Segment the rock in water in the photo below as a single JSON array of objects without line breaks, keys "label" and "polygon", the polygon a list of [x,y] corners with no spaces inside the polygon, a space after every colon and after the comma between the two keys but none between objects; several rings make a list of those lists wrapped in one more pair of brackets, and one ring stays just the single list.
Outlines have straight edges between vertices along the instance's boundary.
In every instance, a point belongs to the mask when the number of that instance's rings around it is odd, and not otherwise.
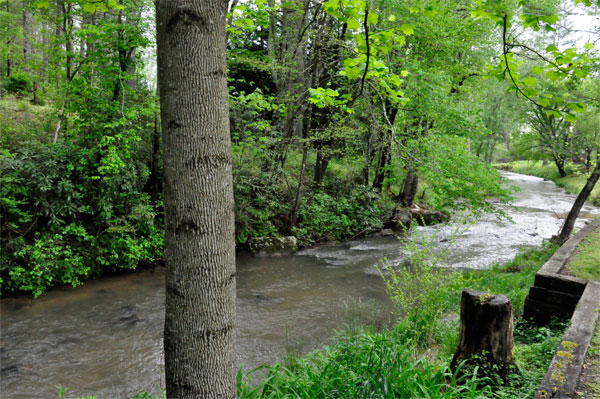
[{"label": "rock in water", "polygon": [[294,253],[298,248],[297,239],[293,236],[287,236],[283,237],[261,237],[251,238],[249,241],[250,252],[255,256],[278,255],[285,255]]}]

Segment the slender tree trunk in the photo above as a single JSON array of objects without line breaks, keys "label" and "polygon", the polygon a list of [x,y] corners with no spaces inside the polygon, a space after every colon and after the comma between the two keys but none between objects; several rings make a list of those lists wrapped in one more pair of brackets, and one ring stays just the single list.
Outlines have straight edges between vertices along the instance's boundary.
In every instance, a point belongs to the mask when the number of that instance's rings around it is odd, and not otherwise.
[{"label": "slender tree trunk", "polygon": [[567,175],[565,169],[565,160],[557,156],[554,156],[554,160],[559,172],[560,176],[562,177],[566,177]]},{"label": "slender tree trunk", "polygon": [[575,222],[585,202],[594,188],[600,177],[600,158],[596,161],[596,166],[586,183],[586,184],[577,197],[560,231],[558,235],[552,237],[550,242],[561,245],[569,239],[575,224]]},{"label": "slender tree trunk", "polygon": [[167,397],[180,399],[193,398],[236,398],[236,390],[234,374],[235,262],[231,147],[229,125],[225,48],[227,0],[188,1],[182,0],[157,0],[156,5],[158,62],[158,71],[164,151],[164,199],[165,213],[166,309],[164,341]]},{"label": "slender tree trunk", "polygon": [[369,185],[370,177],[370,165],[373,158],[371,143],[373,134],[372,129],[372,124],[369,124],[369,127],[367,135],[367,146],[364,153],[365,157],[365,163],[363,171],[364,185],[367,186]]},{"label": "slender tree trunk", "polygon": [[28,5],[26,1],[23,1],[23,66],[24,64],[23,70],[27,73],[31,73],[31,68],[30,64],[33,51],[33,45],[31,41],[32,33],[32,16],[31,12],[28,8]]},{"label": "slender tree trunk", "polygon": [[[389,173],[386,168],[390,164],[391,160],[392,133],[391,128],[387,128],[382,136],[382,139],[378,163],[375,172],[375,176],[372,187],[381,191],[383,184],[383,182]],[[398,107],[396,107],[391,110],[389,118],[389,123],[393,126],[398,111]]]},{"label": "slender tree trunk", "polygon": [[314,168],[314,181],[317,186],[321,184],[328,166],[330,159],[330,155],[324,155],[322,149],[317,149],[317,155]]},{"label": "slender tree trunk", "polygon": [[60,113],[59,111],[59,116],[56,129],[55,130],[53,141],[54,144],[57,144],[59,139],[59,135],[62,127],[62,123],[64,119],[65,113],[65,107],[67,99],[69,94],[68,89],[65,93],[65,97],[62,103]]},{"label": "slender tree trunk", "polygon": [[290,212],[288,227],[288,230],[291,235],[292,231],[292,228],[295,227],[297,220],[297,216],[301,205],[301,201],[303,193],[303,186],[306,170],[308,155],[309,144],[307,139],[308,137],[308,131],[310,128],[312,112],[312,108],[309,108],[304,120],[301,125],[302,127],[303,149],[303,153],[300,172],[294,205]]},{"label": "slender tree trunk", "polygon": [[411,207],[414,202],[417,193],[419,181],[418,175],[417,175],[415,170],[411,169],[407,171],[407,175],[404,181],[402,191],[400,194],[400,201],[404,207]]},{"label": "slender tree trunk", "polygon": [[[6,77],[10,77],[11,73],[11,65],[10,50],[7,54],[6,65]],[[6,10],[7,14],[10,13],[9,1],[7,0],[6,1]],[[7,43],[7,47],[10,46],[10,39]]]},{"label": "slender tree trunk", "polygon": [[70,2],[65,5],[65,0],[60,0],[63,8],[62,13],[63,21],[62,30],[64,35],[65,51],[65,61],[66,81],[70,81],[72,78],[73,48],[73,31],[73,18],[72,14],[73,6]]},{"label": "slender tree trunk", "polygon": [[44,94],[46,94],[46,86],[48,79],[49,48],[51,40],[49,36],[51,27],[46,26],[42,30],[42,51],[43,53],[42,57],[41,78],[41,89]]},{"label": "slender tree trunk", "polygon": [[[27,1],[23,1],[23,55],[24,71],[29,74],[31,74],[32,70],[31,66],[33,54],[32,31],[32,14],[28,7]],[[38,105],[38,100],[37,93],[38,85],[36,77],[33,77],[32,81],[33,83],[32,93],[33,97],[32,102],[34,105]]]},{"label": "slender tree trunk", "polygon": [[300,173],[299,177],[297,190],[293,208],[290,213],[288,227],[290,234],[292,229],[296,225],[298,212],[300,208],[302,195],[303,191],[303,182],[306,168],[308,152],[308,145],[305,143],[303,147],[303,154]]},{"label": "slender tree trunk", "polygon": [[489,144],[488,148],[486,149],[485,162],[489,164],[492,162],[493,154],[494,149],[496,145],[496,141],[494,140],[492,140]]},{"label": "slender tree trunk", "polygon": [[476,157],[479,158],[481,153],[481,151],[483,147],[484,142],[482,140],[478,146],[476,152]]}]

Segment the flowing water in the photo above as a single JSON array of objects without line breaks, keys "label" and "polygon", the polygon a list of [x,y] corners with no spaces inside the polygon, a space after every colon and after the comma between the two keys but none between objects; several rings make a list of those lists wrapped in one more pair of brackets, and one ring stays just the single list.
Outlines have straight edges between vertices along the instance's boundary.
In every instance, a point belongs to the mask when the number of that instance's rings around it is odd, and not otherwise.
[{"label": "flowing water", "polygon": [[[159,392],[164,385],[162,346],[162,332],[164,317],[164,269],[154,269],[91,281],[80,287],[55,289],[36,300],[24,298],[7,298],[1,300],[0,373],[0,398],[57,398],[57,384],[72,388],[67,397],[92,394],[100,398],[130,397],[142,391]],[[369,237],[338,244],[326,244],[307,249],[291,256],[254,258],[246,254],[238,254],[237,343],[238,364],[247,369],[281,360],[289,351],[303,353],[328,343],[336,329],[351,321],[382,323],[390,316],[391,306],[385,295],[384,286],[374,267],[384,256],[391,263],[399,263],[405,259],[400,241],[394,237]],[[447,266],[481,268],[510,259],[522,248],[536,246],[557,232],[574,199],[552,183],[535,177],[506,173],[511,183],[521,188],[514,203],[519,209],[501,205],[502,209],[512,218],[512,222],[487,216],[474,223],[448,250]],[[450,244],[451,227],[420,227],[419,231],[431,237],[441,250]],[[588,205],[583,209],[578,226],[600,212],[598,208]]]}]

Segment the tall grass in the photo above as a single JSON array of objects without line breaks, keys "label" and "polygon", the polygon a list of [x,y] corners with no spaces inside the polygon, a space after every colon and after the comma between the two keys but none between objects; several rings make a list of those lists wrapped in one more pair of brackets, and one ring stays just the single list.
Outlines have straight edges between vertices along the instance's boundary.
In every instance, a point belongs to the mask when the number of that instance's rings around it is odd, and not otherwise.
[{"label": "tall grass", "polygon": [[334,345],[301,357],[289,359],[287,363],[263,368],[269,372],[258,386],[250,386],[247,377],[240,372],[238,376],[238,398],[243,399],[266,398],[405,398],[486,398],[491,395],[491,389],[485,386],[485,379],[474,376],[457,381],[456,377],[449,371],[446,365],[417,352],[404,326],[398,326],[380,333],[366,331],[353,335],[343,334],[339,335]]}]

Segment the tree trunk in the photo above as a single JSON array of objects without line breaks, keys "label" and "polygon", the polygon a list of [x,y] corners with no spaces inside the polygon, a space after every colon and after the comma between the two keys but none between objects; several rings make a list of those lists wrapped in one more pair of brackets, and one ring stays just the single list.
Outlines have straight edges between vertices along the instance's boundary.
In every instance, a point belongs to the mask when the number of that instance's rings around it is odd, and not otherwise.
[{"label": "tree trunk", "polygon": [[23,1],[23,66],[24,64],[23,70],[27,73],[31,73],[31,67],[30,62],[33,51],[32,36],[32,14],[28,7],[27,1]]},{"label": "tree trunk", "polygon": [[390,126],[389,127],[382,136],[381,146],[378,163],[375,172],[375,176],[372,187],[378,190],[381,190],[383,186],[383,182],[389,174],[387,167],[391,162],[391,155],[393,135],[393,126],[398,111],[398,107],[395,107],[391,110],[388,122]]},{"label": "tree trunk", "polygon": [[291,235],[292,228],[296,226],[298,212],[300,208],[303,188],[303,182],[306,168],[308,151],[308,144],[306,143],[304,144],[302,161],[298,184],[294,205],[290,213],[288,226],[288,230]]},{"label": "tree trunk", "polygon": [[[7,50],[6,69],[6,77],[10,77],[11,75],[11,54],[10,49],[8,52]],[[9,14],[10,12],[9,1],[7,0],[5,4],[6,6],[6,13]],[[9,39],[6,43],[8,49],[10,46],[10,41]]]},{"label": "tree trunk", "polygon": [[562,158],[555,156],[554,159],[556,165],[558,169],[559,173],[561,177],[565,177],[567,176],[564,165],[565,165],[565,161]]},{"label": "tree trunk", "polygon": [[314,168],[314,181],[317,186],[321,184],[325,175],[330,159],[329,155],[324,155],[322,149],[317,149],[317,155]]},{"label": "tree trunk", "polygon": [[164,151],[164,197],[165,219],[166,305],[164,340],[167,398],[236,398],[234,365],[235,278],[234,208],[232,184],[232,169],[225,49],[227,0],[208,0],[200,2],[180,0],[158,0],[156,4],[158,71]]},{"label": "tree trunk", "polygon": [[454,373],[462,360],[466,360],[468,364],[480,365],[485,370],[494,371],[504,378],[508,373],[513,362],[512,352],[513,344],[513,308],[508,298],[503,295],[490,295],[480,291],[466,289],[462,291],[461,308],[460,333],[458,345],[450,367]]},{"label": "tree trunk", "polygon": [[551,242],[560,245],[564,244],[569,238],[575,225],[575,222],[582,208],[600,177],[600,159],[598,159],[594,170],[588,179],[584,187],[578,195],[561,229],[558,235],[552,237]]},{"label": "tree trunk", "polygon": [[400,201],[404,207],[410,207],[414,202],[417,193],[419,181],[418,175],[417,175],[415,170],[408,170],[408,172],[404,182],[402,191],[400,195]]},{"label": "tree trunk", "polygon": [[63,0],[63,33],[65,36],[65,52],[66,56],[65,60],[66,74],[66,81],[70,81],[73,77],[72,75],[73,53],[73,18],[72,14],[73,6],[70,2],[65,5]]}]

